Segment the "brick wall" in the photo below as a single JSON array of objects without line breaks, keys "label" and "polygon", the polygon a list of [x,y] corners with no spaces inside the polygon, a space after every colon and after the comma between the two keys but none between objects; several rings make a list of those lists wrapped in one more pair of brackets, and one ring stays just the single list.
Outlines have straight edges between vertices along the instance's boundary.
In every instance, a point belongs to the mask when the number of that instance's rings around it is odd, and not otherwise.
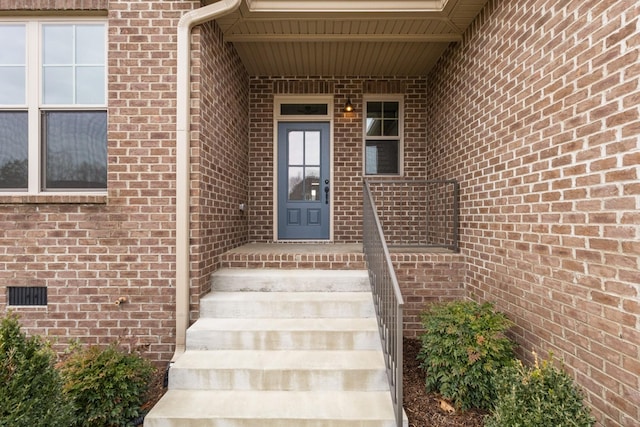
[{"label": "brick wall", "polygon": [[[334,98],[334,179],[333,183],[334,201],[334,241],[341,243],[361,242],[362,224],[362,181],[363,177],[362,150],[363,141],[362,130],[363,94],[404,94],[405,118],[404,150],[405,156],[405,177],[425,178],[426,153],[424,141],[426,137],[425,116],[426,109],[425,82],[423,78],[392,79],[340,78],[295,78],[253,77],[250,83],[251,110],[250,115],[250,151],[249,168],[250,180],[249,241],[273,241],[273,119],[273,105],[274,95],[285,94],[332,94]],[[344,114],[342,109],[348,98],[355,107],[354,113]]]},{"label": "brick wall", "polygon": [[453,178],[461,180],[462,252],[468,261],[467,292],[478,299],[495,301],[517,324],[514,335],[522,346],[521,355],[529,357],[532,349],[544,355],[550,350],[566,362],[566,368],[588,392],[588,399],[601,425],[637,426],[640,419],[640,216],[640,108],[640,6],[637,1],[608,1],[491,0],[459,44],[451,47],[428,79],[429,172],[433,178]]},{"label": "brick wall", "polygon": [[403,314],[404,332],[405,337],[417,338],[424,331],[421,321],[421,314],[429,304],[464,299],[466,295],[464,282],[466,269],[464,256],[456,253],[436,253],[422,252],[413,250],[406,253],[392,251],[390,255],[402,294],[405,302]]},{"label": "brick wall", "polygon": [[[21,316],[26,332],[44,334],[59,341],[58,348],[63,348],[68,339],[78,339],[86,343],[107,343],[119,338],[130,345],[140,347],[146,356],[157,361],[167,361],[172,355],[175,342],[175,121],[176,29],[179,18],[184,12],[199,5],[199,1],[113,1],[109,2],[108,159],[108,193],[104,196],[0,196],[0,285],[0,309],[6,310],[6,286],[47,286],[49,306],[42,308],[14,308]],[[104,9],[105,2],[74,1],[36,2],[45,9],[73,9],[93,5]],[[119,296],[126,296],[130,301],[117,307],[114,303]]]},{"label": "brick wall", "polygon": [[452,182],[416,180],[378,180],[369,182],[369,186],[386,241],[389,246],[444,246],[453,249],[457,244],[456,185]]},{"label": "brick wall", "polygon": [[242,64],[232,45],[223,42],[221,31],[214,21],[195,29],[194,41],[195,45],[192,64],[192,98],[199,101],[196,108],[192,109],[192,147],[191,152],[192,174],[191,258],[192,264],[191,320],[198,319],[199,297],[210,290],[210,275],[220,266],[219,256],[230,249],[246,243],[248,236],[248,214],[240,209],[240,204],[248,204],[248,164],[249,80]]}]

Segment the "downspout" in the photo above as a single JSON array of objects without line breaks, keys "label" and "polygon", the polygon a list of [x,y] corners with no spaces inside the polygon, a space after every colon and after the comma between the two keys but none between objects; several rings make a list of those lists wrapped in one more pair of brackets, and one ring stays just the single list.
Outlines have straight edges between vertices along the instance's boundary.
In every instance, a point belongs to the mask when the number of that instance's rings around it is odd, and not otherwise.
[{"label": "downspout", "polygon": [[186,337],[186,331],[189,325],[190,287],[190,110],[191,63],[190,59],[191,49],[191,31],[194,26],[210,21],[230,13],[237,9],[243,0],[221,0],[215,3],[193,10],[183,15],[178,23],[177,34],[177,63],[176,140],[176,298],[176,347],[172,362],[185,351]]}]

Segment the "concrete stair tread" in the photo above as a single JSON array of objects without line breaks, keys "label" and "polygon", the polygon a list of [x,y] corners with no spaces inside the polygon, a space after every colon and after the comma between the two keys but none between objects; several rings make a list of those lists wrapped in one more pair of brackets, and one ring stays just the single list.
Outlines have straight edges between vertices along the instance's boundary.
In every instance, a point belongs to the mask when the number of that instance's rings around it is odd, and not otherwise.
[{"label": "concrete stair tread", "polygon": [[396,427],[396,423],[367,270],[298,270],[225,268],[212,274],[212,292],[200,299],[200,318],[186,330],[186,351],[173,363],[169,372],[169,390],[145,418],[144,427]]},{"label": "concrete stair tread", "polygon": [[188,350],[180,356],[172,366],[172,369],[246,369],[269,370],[292,370],[296,369],[325,370],[352,369],[356,370],[379,369],[385,369],[385,363],[381,351],[371,350],[330,351],[278,350],[219,350],[215,351],[201,350]]},{"label": "concrete stair tread", "polygon": [[201,317],[230,318],[276,318],[353,317],[375,317],[375,310],[370,292],[235,292],[219,291],[208,294],[201,299]]},{"label": "concrete stair tread", "polygon": [[201,303],[213,300],[222,302],[241,301],[263,301],[268,302],[273,301],[280,302],[284,301],[297,302],[315,301],[324,302],[328,302],[339,301],[372,302],[371,292],[361,291],[355,292],[351,291],[339,292],[329,292],[315,291],[307,292],[303,291],[299,292],[257,292],[253,293],[248,297],[247,292],[237,291],[215,291],[206,295],[201,298]]},{"label": "concrete stair tread", "polygon": [[231,390],[272,390],[325,391],[329,390],[374,391],[389,390],[384,359],[380,351],[363,350],[345,351],[303,351],[299,350],[277,351],[218,350],[218,351],[188,350],[172,365],[169,375],[170,389]]},{"label": "concrete stair tread", "polygon": [[212,289],[216,291],[273,292],[306,291],[345,292],[358,291],[364,291],[371,290],[367,270],[316,270],[294,269],[287,270],[281,269],[245,269],[223,268],[212,274]]},{"label": "concrete stair tread", "polygon": [[236,318],[200,318],[187,330],[187,336],[189,332],[204,331],[222,331],[231,332],[238,331],[242,332],[281,331],[338,331],[342,332],[355,331],[378,331],[377,319],[373,317],[370,318],[254,318],[250,319]]},{"label": "concrete stair tread", "polygon": [[169,390],[156,405],[145,420],[145,426],[154,419],[180,419],[183,423],[190,419],[256,419],[266,422],[270,420],[301,420],[305,419],[322,420],[351,420],[355,421],[378,420],[395,421],[389,391],[374,391],[370,392],[354,391],[252,391]]}]

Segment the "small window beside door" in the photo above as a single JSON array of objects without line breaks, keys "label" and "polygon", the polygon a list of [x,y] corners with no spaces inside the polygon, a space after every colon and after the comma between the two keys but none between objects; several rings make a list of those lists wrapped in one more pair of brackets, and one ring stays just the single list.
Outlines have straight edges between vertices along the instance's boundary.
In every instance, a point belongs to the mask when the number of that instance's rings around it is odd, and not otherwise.
[{"label": "small window beside door", "polygon": [[365,100],[364,147],[364,153],[365,175],[401,175],[402,149],[402,105],[400,99],[385,99],[383,100]]}]

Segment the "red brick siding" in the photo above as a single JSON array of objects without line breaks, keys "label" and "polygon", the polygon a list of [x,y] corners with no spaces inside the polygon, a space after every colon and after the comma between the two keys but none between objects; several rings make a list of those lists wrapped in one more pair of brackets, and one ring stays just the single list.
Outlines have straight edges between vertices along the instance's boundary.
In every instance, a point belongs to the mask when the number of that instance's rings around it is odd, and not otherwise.
[{"label": "red brick siding", "polygon": [[[3,225],[0,240],[0,283],[4,286],[40,285],[48,287],[49,303],[46,308],[14,308],[21,316],[27,332],[44,334],[59,340],[61,349],[69,339],[78,339],[86,343],[108,343],[120,338],[126,343],[143,348],[146,356],[156,361],[167,361],[173,353],[175,341],[175,122],[176,29],[178,20],[186,10],[199,6],[199,1],[113,1],[109,3],[108,142],[108,191],[106,197],[54,196],[0,197],[0,221]],[[105,2],[45,2],[56,9],[75,8]],[[117,306],[113,303],[122,295],[130,302]],[[2,310],[6,309],[5,289],[0,294]]]},{"label": "red brick siding", "polygon": [[421,323],[421,314],[430,304],[465,299],[465,260],[463,255],[459,254],[413,253],[391,253],[392,262],[405,303],[403,316],[404,320],[404,335],[408,337],[417,338],[424,330]]},{"label": "red brick siding", "polygon": [[532,349],[544,355],[551,349],[588,393],[588,399],[601,425],[637,426],[640,415],[640,303],[639,187],[640,101],[640,5],[635,1],[606,2],[602,1],[491,0],[459,44],[450,48],[428,79],[429,105],[428,109],[429,171],[432,177],[460,179],[462,195],[462,253],[468,261],[467,294],[482,300],[493,300],[516,321],[515,335],[522,347],[522,355],[529,357]]},{"label": "red brick siding", "polygon": [[208,23],[195,33],[194,39],[200,47],[199,55],[194,53],[193,68],[193,98],[199,100],[198,106],[192,110],[192,148],[191,152],[192,172],[192,218],[192,250],[191,254],[192,266],[191,319],[198,319],[199,297],[210,290],[210,274],[220,266],[219,256],[228,250],[246,243],[248,238],[248,214],[240,210],[240,203],[248,204],[248,130],[249,80],[242,64],[232,45],[223,42],[221,31],[216,23]]},{"label": "red brick siding", "polygon": [[[334,180],[333,184],[334,200],[334,241],[341,243],[361,242],[362,224],[362,182],[363,176],[362,149],[363,141],[362,130],[363,94],[404,94],[405,118],[404,160],[405,177],[424,178],[426,159],[425,141],[426,135],[426,111],[425,82],[422,78],[393,80],[382,79],[378,80],[359,78],[296,78],[253,77],[250,84],[251,107],[250,140],[250,206],[249,215],[250,241],[273,241],[273,119],[273,106],[274,94],[332,94],[334,98]],[[354,113],[344,114],[342,109],[348,98],[355,107]]]},{"label": "red brick siding", "polygon": [[451,183],[417,180],[397,182],[390,180],[372,181],[369,185],[385,237],[387,244],[391,246],[424,245],[438,245],[453,248],[457,243],[456,236],[455,185]]}]

